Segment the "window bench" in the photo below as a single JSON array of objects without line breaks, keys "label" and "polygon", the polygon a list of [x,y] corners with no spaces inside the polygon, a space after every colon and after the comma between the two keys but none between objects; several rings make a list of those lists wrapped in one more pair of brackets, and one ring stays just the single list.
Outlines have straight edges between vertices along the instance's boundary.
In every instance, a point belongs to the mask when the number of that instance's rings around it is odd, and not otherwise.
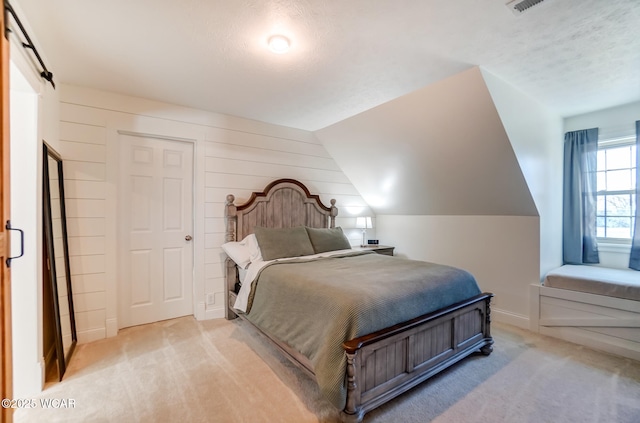
[{"label": "window bench", "polygon": [[583,265],[565,265],[557,269],[550,271],[546,276],[544,285],[550,287],[590,293],[638,301],[640,301],[640,271],[629,269],[616,269]]},{"label": "window bench", "polygon": [[543,284],[532,284],[530,292],[530,326],[533,331],[623,356],[640,360],[640,272],[629,269],[611,269],[593,266],[581,266],[565,265],[548,273]]}]

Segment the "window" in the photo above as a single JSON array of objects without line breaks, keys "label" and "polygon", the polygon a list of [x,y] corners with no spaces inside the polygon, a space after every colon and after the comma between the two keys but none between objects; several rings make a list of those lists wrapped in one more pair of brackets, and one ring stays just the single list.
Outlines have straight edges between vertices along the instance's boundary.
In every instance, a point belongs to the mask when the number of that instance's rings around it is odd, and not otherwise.
[{"label": "window", "polygon": [[613,140],[599,141],[599,148],[597,158],[597,236],[601,241],[630,242],[633,233],[635,211],[636,167],[636,151],[635,140],[631,138]]}]

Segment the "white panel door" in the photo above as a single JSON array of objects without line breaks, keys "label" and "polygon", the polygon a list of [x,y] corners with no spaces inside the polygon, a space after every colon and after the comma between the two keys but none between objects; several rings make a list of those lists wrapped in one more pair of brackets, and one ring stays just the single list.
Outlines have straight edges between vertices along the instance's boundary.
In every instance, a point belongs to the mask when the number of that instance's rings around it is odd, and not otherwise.
[{"label": "white panel door", "polygon": [[191,240],[193,228],[193,143],[120,134],[120,221],[122,245],[119,293],[119,327],[126,327],[193,314],[193,244]]}]

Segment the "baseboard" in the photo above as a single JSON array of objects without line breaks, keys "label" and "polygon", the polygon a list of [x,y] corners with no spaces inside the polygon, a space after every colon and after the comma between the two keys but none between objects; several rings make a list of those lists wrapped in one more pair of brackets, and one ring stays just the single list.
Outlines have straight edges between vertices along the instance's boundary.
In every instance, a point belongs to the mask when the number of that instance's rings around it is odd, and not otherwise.
[{"label": "baseboard", "polygon": [[77,332],[77,338],[78,344],[82,344],[106,338],[106,328],[96,328],[98,329],[93,329],[82,331]]},{"label": "baseboard", "polygon": [[223,318],[225,317],[225,311],[223,307],[207,307],[204,302],[197,303],[195,316],[196,320],[207,320]]},{"label": "baseboard", "polygon": [[517,314],[507,311],[495,308],[492,305],[491,310],[491,315],[492,321],[494,321],[507,324],[528,330],[530,326],[529,318],[526,316]]},{"label": "baseboard", "polygon": [[205,316],[205,320],[214,319],[224,318],[225,316],[225,312],[224,307],[217,307],[213,308],[210,308],[206,310]]},{"label": "baseboard", "polygon": [[53,357],[55,353],[55,344],[53,344],[49,349],[45,355],[43,359],[44,360],[45,366],[50,366],[53,361]]},{"label": "baseboard", "polygon": [[194,315],[197,321],[198,320],[207,320],[206,317],[206,308],[205,303],[202,301],[196,304],[196,309]]},{"label": "baseboard", "polygon": [[640,344],[632,341],[590,332],[579,328],[559,327],[550,327],[540,326],[540,333],[544,335],[550,336],[578,344],[597,350],[603,351],[612,354],[640,361]]},{"label": "baseboard", "polygon": [[51,348],[49,352],[47,353],[48,359],[45,357],[40,357],[39,363],[41,375],[41,391],[45,389],[44,388],[46,383],[46,377],[48,370],[48,366],[51,365],[47,360],[51,360],[53,356],[54,350],[54,348]]},{"label": "baseboard", "polygon": [[110,319],[106,319],[105,323],[106,329],[106,337],[112,337],[117,335],[118,333],[118,327],[117,318],[108,318]]},{"label": "baseboard", "polygon": [[47,375],[51,369],[57,362],[54,358],[55,352],[55,343],[49,349],[45,355],[45,356],[41,358],[42,378],[42,385],[43,389],[45,384]]},{"label": "baseboard", "polygon": [[539,331],[540,307],[540,290],[541,286],[538,282],[538,284],[531,284],[529,291],[529,317],[530,325],[529,330],[538,333]]}]

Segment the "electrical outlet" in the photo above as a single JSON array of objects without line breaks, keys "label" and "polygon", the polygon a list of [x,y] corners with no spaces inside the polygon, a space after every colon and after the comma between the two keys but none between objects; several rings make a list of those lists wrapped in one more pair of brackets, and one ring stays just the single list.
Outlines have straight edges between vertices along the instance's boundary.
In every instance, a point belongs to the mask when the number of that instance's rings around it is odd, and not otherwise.
[{"label": "electrical outlet", "polygon": [[215,302],[215,297],[213,293],[210,293],[206,294],[206,304],[209,305],[213,305]]}]

